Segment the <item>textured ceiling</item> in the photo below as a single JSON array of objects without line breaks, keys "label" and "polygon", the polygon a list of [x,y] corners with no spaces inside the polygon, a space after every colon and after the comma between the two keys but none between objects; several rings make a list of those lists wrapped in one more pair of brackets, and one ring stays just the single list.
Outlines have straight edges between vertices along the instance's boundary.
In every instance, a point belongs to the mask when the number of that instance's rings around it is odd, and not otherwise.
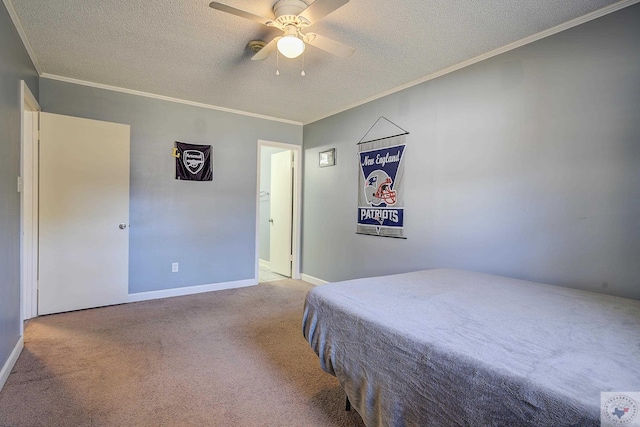
[{"label": "textured ceiling", "polygon": [[[252,52],[245,47],[253,39],[269,40],[280,32],[257,23],[208,8],[209,0],[11,0],[13,6],[43,73],[155,94],[273,117],[307,123],[462,62],[614,3],[610,0],[353,0],[308,29],[356,48],[355,54],[346,60],[309,46],[304,56],[306,76],[301,77],[302,59],[279,59],[280,76],[275,75],[276,55],[264,61],[251,61]],[[219,0],[227,5],[271,18],[272,0]]]}]

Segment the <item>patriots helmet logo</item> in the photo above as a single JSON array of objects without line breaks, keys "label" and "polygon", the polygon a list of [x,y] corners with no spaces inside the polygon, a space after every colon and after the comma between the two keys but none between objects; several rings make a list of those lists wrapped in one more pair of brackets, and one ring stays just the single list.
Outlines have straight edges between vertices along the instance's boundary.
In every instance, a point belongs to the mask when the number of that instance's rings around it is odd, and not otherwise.
[{"label": "patriots helmet logo", "polygon": [[396,192],[393,188],[393,181],[384,170],[379,169],[373,171],[366,179],[366,185],[364,189],[366,198],[368,203],[373,206],[378,206],[384,203],[385,205],[390,206],[395,204],[397,200]]}]

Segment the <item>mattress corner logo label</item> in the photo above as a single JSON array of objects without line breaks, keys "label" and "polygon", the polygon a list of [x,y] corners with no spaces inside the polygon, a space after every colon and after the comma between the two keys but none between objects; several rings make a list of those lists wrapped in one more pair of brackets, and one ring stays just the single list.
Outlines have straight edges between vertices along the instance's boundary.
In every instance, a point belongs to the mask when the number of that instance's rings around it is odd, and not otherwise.
[{"label": "mattress corner logo label", "polygon": [[601,425],[609,427],[622,425],[632,427],[640,427],[639,405],[640,399],[640,392],[601,392]]},{"label": "mattress corner logo label", "polygon": [[403,227],[403,207],[395,206],[398,202],[398,190],[396,186],[396,179],[404,151],[406,145],[398,145],[374,150],[363,151],[359,153],[361,170],[364,181],[364,198],[366,206],[358,206],[358,224],[380,227]]},{"label": "mattress corner logo label", "polygon": [[194,175],[198,173],[203,167],[205,163],[205,154],[201,151],[195,150],[189,149],[191,150],[184,150],[182,154],[183,163],[187,171]]}]

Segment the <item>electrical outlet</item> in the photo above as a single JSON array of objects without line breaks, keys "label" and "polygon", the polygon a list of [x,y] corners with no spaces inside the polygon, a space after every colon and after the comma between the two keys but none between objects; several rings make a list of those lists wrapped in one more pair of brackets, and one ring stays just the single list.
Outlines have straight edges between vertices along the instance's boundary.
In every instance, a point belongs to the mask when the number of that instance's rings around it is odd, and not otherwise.
[{"label": "electrical outlet", "polygon": [[177,262],[173,262],[172,265],[172,272],[174,272],[174,273],[179,271],[179,263]]}]

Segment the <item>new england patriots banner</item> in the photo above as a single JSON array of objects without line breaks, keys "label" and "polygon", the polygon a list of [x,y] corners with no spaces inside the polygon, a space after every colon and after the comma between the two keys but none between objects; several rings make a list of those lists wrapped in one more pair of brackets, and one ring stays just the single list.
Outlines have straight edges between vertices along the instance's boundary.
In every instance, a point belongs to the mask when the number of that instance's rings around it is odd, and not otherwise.
[{"label": "new england patriots banner", "polygon": [[181,180],[208,181],[212,181],[213,177],[212,160],[212,149],[211,145],[198,145],[179,142],[176,141],[177,156],[176,157],[176,179]]},{"label": "new england patriots banner", "polygon": [[405,142],[406,134],[396,136],[359,144],[359,160],[360,166],[357,233],[390,237],[405,238],[403,234],[404,206],[404,166],[402,162],[406,146]]}]

